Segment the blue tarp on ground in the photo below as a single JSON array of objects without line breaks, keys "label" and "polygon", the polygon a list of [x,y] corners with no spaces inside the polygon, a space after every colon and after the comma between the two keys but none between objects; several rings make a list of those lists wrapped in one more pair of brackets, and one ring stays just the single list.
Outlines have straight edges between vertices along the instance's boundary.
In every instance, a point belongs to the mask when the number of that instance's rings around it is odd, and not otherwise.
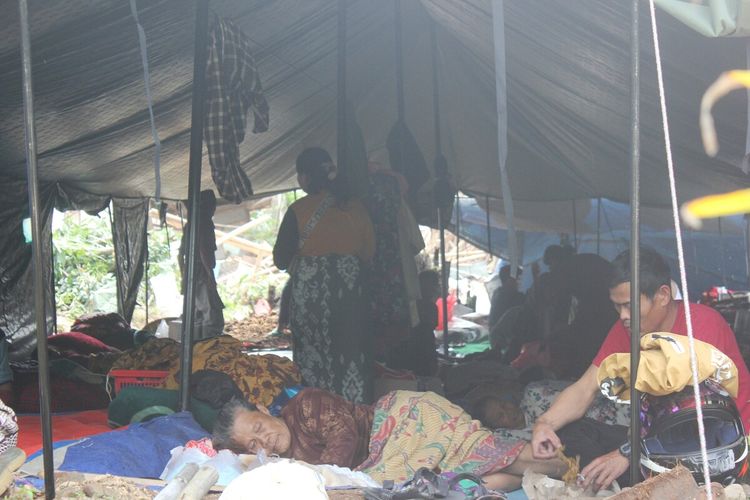
[{"label": "blue tarp on ground", "polygon": [[189,412],[181,412],[130,426],[126,430],[108,432],[88,438],[69,448],[60,470],[146,478],[158,478],[171,457],[170,452],[173,448],[184,445],[187,441],[201,439],[209,434],[193,418]]}]

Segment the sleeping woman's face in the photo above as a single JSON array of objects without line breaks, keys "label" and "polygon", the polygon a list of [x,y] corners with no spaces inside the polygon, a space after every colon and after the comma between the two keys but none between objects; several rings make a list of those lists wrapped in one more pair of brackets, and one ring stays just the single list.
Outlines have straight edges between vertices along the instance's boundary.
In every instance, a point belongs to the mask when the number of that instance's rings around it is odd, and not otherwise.
[{"label": "sleeping woman's face", "polygon": [[258,404],[258,412],[242,408],[238,409],[235,418],[232,436],[237,447],[251,454],[256,454],[263,448],[266,453],[281,455],[288,451],[291,445],[291,431],[282,419],[271,416],[266,407]]}]

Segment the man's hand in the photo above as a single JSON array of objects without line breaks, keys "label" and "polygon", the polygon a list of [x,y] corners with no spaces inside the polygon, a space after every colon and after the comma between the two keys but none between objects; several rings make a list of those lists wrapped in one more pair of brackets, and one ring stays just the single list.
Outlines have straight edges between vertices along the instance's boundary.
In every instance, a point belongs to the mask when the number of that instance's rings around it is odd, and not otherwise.
[{"label": "man's hand", "polygon": [[562,444],[559,438],[551,425],[543,421],[537,421],[533,429],[531,445],[532,445],[532,456],[536,459],[547,459],[555,457],[557,450]]},{"label": "man's hand", "polygon": [[595,492],[608,487],[616,479],[629,469],[629,459],[621,454],[619,450],[615,450],[595,459],[584,468],[581,472],[583,479],[582,485],[585,489],[591,484]]}]

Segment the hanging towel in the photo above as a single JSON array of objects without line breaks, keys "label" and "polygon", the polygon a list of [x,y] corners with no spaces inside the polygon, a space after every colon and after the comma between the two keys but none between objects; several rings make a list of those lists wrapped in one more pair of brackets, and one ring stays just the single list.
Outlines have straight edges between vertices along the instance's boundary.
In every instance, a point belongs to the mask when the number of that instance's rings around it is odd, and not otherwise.
[{"label": "hanging towel", "polygon": [[253,193],[251,182],[240,166],[239,145],[244,140],[247,111],[252,108],[254,116],[254,134],[269,130],[269,106],[264,96],[258,71],[250,49],[250,43],[241,31],[234,24],[222,19],[217,19],[210,32],[206,73],[206,109],[204,133],[209,155],[212,177],[220,195],[228,201],[239,203],[251,197]]}]

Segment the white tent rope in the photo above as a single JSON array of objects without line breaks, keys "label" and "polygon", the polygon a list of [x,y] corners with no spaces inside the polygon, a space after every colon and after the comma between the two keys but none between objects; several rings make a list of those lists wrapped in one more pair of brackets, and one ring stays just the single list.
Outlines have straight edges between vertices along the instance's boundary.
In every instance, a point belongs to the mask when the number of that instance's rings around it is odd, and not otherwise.
[{"label": "white tent rope", "polygon": [[705,485],[708,500],[712,500],[712,494],[705,435],[702,407],[699,388],[697,362],[688,292],[683,246],[676,192],[676,186],[668,120],[664,87],[659,43],[655,15],[654,0],[649,0],[650,12],[656,64],[661,112],[662,118],[672,206],[677,247],[679,267],[686,321],[689,347],[693,389],[696,406],[699,437]]},{"label": "white tent rope", "polygon": [[136,0],[130,0],[131,13],[136,23],[138,34],[140,52],[144,76],[144,84],[152,136],[154,143],[154,153],[155,189],[154,199],[157,204],[161,202],[161,187],[160,164],[161,144],[156,127],[153,106],[153,100],[151,92],[151,85],[147,51],[147,44],[145,31],[139,20]]}]

